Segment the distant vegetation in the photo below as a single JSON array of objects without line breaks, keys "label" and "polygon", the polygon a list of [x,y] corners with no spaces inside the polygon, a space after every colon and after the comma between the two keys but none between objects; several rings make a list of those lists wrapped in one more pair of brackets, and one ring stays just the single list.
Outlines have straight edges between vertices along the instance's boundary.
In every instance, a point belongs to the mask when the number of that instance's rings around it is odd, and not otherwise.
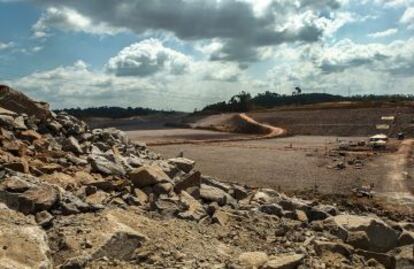
[{"label": "distant vegetation", "polygon": [[178,113],[175,111],[171,111],[157,110],[149,108],[144,108],[138,107],[134,108],[130,107],[126,108],[119,107],[115,107],[101,106],[103,107],[79,108],[72,108],[59,110],[55,110],[55,112],[65,112],[71,115],[81,118],[95,117],[116,118],[124,118],[136,116],[143,116],[155,114],[169,114]]},{"label": "distant vegetation", "polygon": [[253,97],[252,97],[250,93],[243,91],[235,96],[231,97],[229,101],[223,101],[208,105],[201,110],[201,113],[212,113],[235,112],[246,112],[253,109],[268,108],[272,108],[281,106],[300,105],[307,105],[328,102],[338,102],[345,101],[364,102],[368,103],[375,102],[392,102],[390,103],[408,101],[414,101],[414,95],[358,95],[349,97],[345,97],[340,95],[334,95],[322,93],[315,93],[301,94],[302,90],[300,88],[296,87],[292,95],[283,95],[268,91],[260,93]]},{"label": "distant vegetation", "polygon": [[[247,112],[252,110],[273,108],[283,106],[293,106],[307,105],[330,102],[336,102],[351,101],[365,103],[370,103],[385,102],[394,103],[406,101],[414,101],[414,95],[359,95],[347,97],[339,95],[335,95],[322,93],[309,93],[303,94],[300,88],[296,87],[291,95],[284,95],[268,91],[252,96],[249,92],[243,91],[233,96],[227,101],[223,101],[208,105],[200,111],[195,111],[196,113],[207,114],[233,112]],[[149,108],[135,107],[137,108],[127,107],[128,108],[101,106],[103,107],[80,108],[73,108],[58,110],[54,112],[59,112],[63,111],[80,118],[96,117],[113,118],[111,119],[126,118],[136,116],[144,116],[156,114],[169,114],[180,113],[176,111],[157,110]]]}]

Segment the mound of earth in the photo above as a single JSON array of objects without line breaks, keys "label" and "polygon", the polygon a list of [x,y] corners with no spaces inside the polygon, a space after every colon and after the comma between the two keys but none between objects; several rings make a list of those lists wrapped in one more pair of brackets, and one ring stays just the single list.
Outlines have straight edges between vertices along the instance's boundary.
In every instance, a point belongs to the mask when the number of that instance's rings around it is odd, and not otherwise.
[{"label": "mound of earth", "polygon": [[213,130],[218,131],[235,133],[252,134],[263,136],[267,136],[271,137],[276,136],[281,136],[287,132],[283,129],[279,128],[269,125],[260,123],[249,117],[245,113],[237,114],[232,113],[230,114],[221,114],[208,116],[204,118],[200,119],[194,123],[190,124],[191,128],[195,128]]},{"label": "mound of earth", "polygon": [[31,99],[23,98],[24,102],[14,112],[10,106],[0,111],[0,268],[250,268],[413,268],[414,224],[361,213],[337,206],[287,196],[270,189],[259,189],[221,182],[194,169],[195,162],[184,158],[165,159],[148,149],[145,144],[130,141],[123,131],[111,128],[91,130],[84,122],[64,113],[47,117],[31,117],[30,110],[37,105],[25,103]]}]

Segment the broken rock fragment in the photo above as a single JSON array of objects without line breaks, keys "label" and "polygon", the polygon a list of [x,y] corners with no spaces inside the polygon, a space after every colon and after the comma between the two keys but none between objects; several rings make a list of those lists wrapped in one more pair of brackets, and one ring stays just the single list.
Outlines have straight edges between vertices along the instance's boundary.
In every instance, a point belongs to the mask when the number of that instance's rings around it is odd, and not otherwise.
[{"label": "broken rock fragment", "polygon": [[178,167],[178,168],[186,173],[190,172],[190,171],[194,168],[195,162],[186,158],[180,157],[176,158],[173,158],[168,160],[168,162]]},{"label": "broken rock fragment", "polygon": [[133,185],[138,188],[143,188],[145,187],[154,185],[158,183],[164,183],[171,182],[171,180],[169,176],[162,170],[159,167],[155,166],[145,165],[141,167],[136,169],[135,169],[129,173],[129,178]]},{"label": "broken rock fragment", "polygon": [[51,269],[53,265],[52,261],[49,255],[50,250],[48,245],[46,233],[34,222],[33,218],[0,206],[0,268],[7,269],[16,269],[39,268]]},{"label": "broken rock fragment", "polygon": [[125,175],[126,173],[125,169],[121,165],[111,161],[106,158],[102,156],[96,155],[90,155],[89,158],[93,171],[99,173],[106,175]]}]

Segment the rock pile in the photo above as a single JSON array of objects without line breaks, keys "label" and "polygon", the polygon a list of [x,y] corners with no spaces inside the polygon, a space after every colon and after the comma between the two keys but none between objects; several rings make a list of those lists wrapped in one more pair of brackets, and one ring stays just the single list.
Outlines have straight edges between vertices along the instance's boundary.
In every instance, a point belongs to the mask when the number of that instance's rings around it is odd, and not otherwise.
[{"label": "rock pile", "polygon": [[372,216],[352,215],[333,206],[289,197],[270,189],[261,189],[221,182],[196,170],[194,161],[183,158],[164,159],[141,143],[130,141],[124,132],[112,128],[90,130],[85,123],[65,113],[54,114],[19,93],[20,98],[14,98],[14,106],[4,105],[0,110],[0,268],[270,268],[413,268],[414,223],[398,223]]}]

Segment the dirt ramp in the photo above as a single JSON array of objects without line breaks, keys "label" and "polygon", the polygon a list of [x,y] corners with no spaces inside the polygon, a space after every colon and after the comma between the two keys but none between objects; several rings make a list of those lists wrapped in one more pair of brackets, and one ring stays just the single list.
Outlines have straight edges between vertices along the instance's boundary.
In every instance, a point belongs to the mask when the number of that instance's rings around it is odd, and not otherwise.
[{"label": "dirt ramp", "polygon": [[285,135],[287,130],[258,122],[253,119],[244,113],[238,114],[231,113],[233,114],[227,114],[213,115],[202,119],[191,125],[193,128],[214,130],[215,131],[227,132],[248,134],[259,135],[260,138],[267,137],[273,137]]}]

